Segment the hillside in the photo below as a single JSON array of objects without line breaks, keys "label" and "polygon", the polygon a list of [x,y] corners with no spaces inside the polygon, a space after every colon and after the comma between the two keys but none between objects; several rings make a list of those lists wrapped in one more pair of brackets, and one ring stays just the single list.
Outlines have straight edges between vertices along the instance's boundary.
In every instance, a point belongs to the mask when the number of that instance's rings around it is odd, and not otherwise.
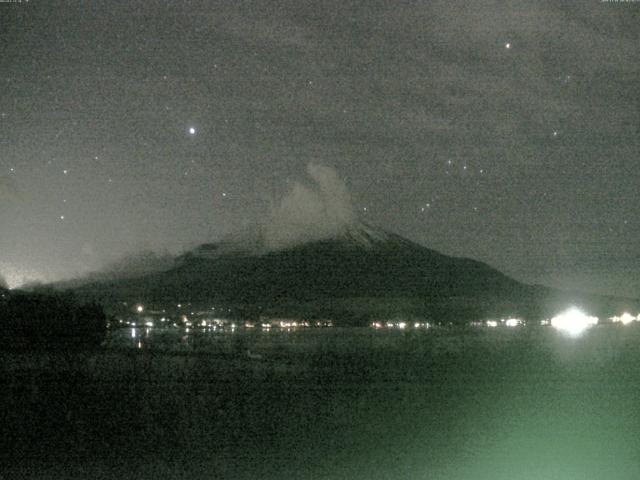
[{"label": "hillside", "polygon": [[451,321],[465,321],[488,316],[518,315],[533,318],[551,315],[555,310],[571,303],[577,303],[603,314],[624,304],[626,300],[559,292],[545,287],[523,284],[478,261],[447,256],[384,230],[361,224],[356,227],[345,228],[336,237],[272,251],[267,250],[258,237],[252,241],[205,244],[177,258],[173,268],[133,278],[118,278],[90,282],[75,288],[77,293],[102,302],[107,306],[123,301],[165,305],[172,305],[180,302],[203,306],[218,304],[228,305],[254,316],[265,312],[279,315],[340,316],[360,321],[381,316],[408,315]]}]

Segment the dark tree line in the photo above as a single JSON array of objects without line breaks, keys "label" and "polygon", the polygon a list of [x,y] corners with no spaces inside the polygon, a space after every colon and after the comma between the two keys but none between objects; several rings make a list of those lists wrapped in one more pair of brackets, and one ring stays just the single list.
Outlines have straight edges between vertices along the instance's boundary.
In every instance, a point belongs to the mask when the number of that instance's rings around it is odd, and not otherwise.
[{"label": "dark tree line", "polygon": [[100,345],[105,338],[107,326],[105,313],[99,305],[91,303],[80,303],[70,294],[53,292],[41,293],[9,292],[3,291],[0,301],[0,348],[7,350],[27,351],[48,350],[78,350],[94,348]]}]

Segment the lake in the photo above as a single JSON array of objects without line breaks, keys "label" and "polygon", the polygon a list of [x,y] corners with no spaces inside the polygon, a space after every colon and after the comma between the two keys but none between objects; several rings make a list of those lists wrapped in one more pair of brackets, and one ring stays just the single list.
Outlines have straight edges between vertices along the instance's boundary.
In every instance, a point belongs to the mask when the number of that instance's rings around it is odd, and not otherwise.
[{"label": "lake", "polygon": [[640,324],[601,325],[572,337],[548,327],[448,328],[415,329],[327,328],[216,331],[172,329],[117,329],[103,351],[78,357],[2,354],[4,437],[1,456],[7,478],[138,478],[463,479],[640,479],[640,376]]}]

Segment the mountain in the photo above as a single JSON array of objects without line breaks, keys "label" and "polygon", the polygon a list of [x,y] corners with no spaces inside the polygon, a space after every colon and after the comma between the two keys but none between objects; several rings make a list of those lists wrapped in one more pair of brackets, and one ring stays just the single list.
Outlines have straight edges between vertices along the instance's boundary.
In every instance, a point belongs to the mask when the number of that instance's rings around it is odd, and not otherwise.
[{"label": "mountain", "polygon": [[[67,289],[71,289],[85,285],[89,283],[99,283],[104,282],[117,281],[129,278],[136,278],[151,274],[168,270],[176,265],[176,258],[168,253],[158,254],[151,251],[143,251],[136,254],[129,254],[116,261],[110,263],[100,271],[92,272],[81,278],[63,281],[56,284],[57,288]],[[31,287],[33,290],[36,286]]]},{"label": "mountain", "polygon": [[74,289],[78,294],[96,299],[107,306],[125,302],[142,302],[159,306],[186,303],[205,308],[211,305],[226,305],[247,316],[262,314],[320,317],[325,316],[344,318],[356,323],[399,315],[450,321],[463,321],[490,316],[517,315],[534,318],[548,316],[563,304],[577,303],[596,308],[609,308],[610,299],[555,291],[546,287],[523,284],[478,261],[447,256],[381,229],[360,223],[342,228],[335,236],[275,250],[269,249],[259,235],[241,240],[204,244],[175,259],[170,268],[130,278],[92,279]]}]

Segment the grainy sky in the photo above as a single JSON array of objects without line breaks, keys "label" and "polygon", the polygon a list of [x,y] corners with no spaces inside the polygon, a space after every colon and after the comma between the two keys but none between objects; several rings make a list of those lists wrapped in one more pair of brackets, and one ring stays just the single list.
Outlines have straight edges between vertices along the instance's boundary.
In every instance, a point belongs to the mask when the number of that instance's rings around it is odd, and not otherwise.
[{"label": "grainy sky", "polygon": [[278,1],[24,1],[0,5],[0,272],[13,286],[25,280],[56,280],[96,268],[124,254],[146,249],[175,251],[216,239],[261,220],[297,182],[308,182],[308,164],[333,168],[347,185],[355,209],[362,218],[442,252],[483,260],[520,280],[639,296],[640,288],[640,2],[562,1]]}]

